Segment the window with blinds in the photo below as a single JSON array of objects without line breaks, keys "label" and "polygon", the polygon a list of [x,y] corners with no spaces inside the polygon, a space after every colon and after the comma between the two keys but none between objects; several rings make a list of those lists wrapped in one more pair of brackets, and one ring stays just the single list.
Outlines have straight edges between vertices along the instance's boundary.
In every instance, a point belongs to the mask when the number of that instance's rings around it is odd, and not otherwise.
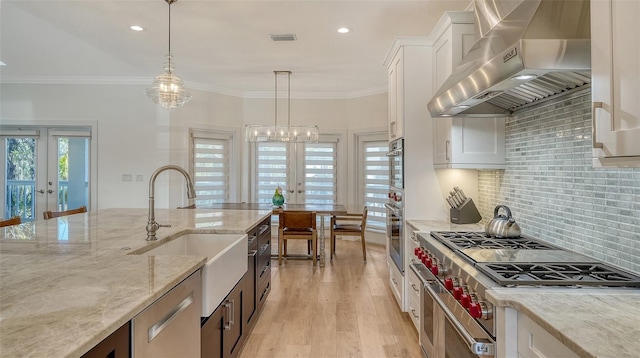
[{"label": "window with blinds", "polygon": [[211,204],[228,202],[229,197],[231,177],[230,172],[232,141],[232,137],[220,133],[210,132],[192,132],[192,173],[197,196],[195,200],[196,206]]},{"label": "window with blinds", "polygon": [[388,142],[385,140],[373,140],[361,139],[360,146],[360,161],[361,165],[360,172],[360,190],[364,204],[368,209],[367,226],[372,229],[384,231],[386,228],[386,211],[384,204],[388,201],[389,183],[389,160],[386,156],[388,149]]}]

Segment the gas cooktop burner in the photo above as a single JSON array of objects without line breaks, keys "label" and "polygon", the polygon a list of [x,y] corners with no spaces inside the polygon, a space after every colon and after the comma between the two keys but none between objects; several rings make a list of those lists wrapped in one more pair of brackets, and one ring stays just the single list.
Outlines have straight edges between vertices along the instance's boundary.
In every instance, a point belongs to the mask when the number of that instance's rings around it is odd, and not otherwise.
[{"label": "gas cooktop burner", "polygon": [[489,276],[499,284],[507,286],[528,285],[550,285],[575,286],[640,287],[640,277],[625,272],[614,268],[602,263],[477,263],[475,267]]},{"label": "gas cooktop burner", "polygon": [[550,245],[526,236],[522,236],[515,238],[500,238],[488,235],[483,232],[432,232],[432,236],[453,250],[477,248],[480,249],[527,249],[548,250],[557,248]]}]

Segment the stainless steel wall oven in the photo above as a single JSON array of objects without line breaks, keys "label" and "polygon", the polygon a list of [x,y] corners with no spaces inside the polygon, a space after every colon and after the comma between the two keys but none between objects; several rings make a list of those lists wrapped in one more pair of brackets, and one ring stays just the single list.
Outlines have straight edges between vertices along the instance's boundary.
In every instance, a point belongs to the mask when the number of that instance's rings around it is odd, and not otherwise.
[{"label": "stainless steel wall oven", "polygon": [[389,184],[392,189],[401,190],[404,188],[404,154],[403,152],[404,140],[405,139],[401,138],[390,142],[389,151],[386,155],[389,159],[389,176],[390,180]]}]

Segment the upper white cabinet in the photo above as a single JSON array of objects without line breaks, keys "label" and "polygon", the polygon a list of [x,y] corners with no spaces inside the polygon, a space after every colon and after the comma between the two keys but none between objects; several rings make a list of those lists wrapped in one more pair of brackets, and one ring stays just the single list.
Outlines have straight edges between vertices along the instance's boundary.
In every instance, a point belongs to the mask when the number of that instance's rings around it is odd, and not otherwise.
[{"label": "upper white cabinet", "polygon": [[444,117],[434,119],[434,168],[485,169],[505,169],[505,118]]},{"label": "upper white cabinet", "polygon": [[591,45],[593,117],[593,144],[594,166],[640,166],[640,103],[640,35],[640,1],[618,0],[591,1]]},{"label": "upper white cabinet", "polygon": [[397,51],[391,62],[388,66],[388,83],[389,119],[389,141],[404,137],[404,51],[402,46]]},{"label": "upper white cabinet", "polygon": [[[433,144],[434,168],[497,169],[503,169],[505,165],[505,118],[442,117],[433,119],[434,140]],[[446,12],[432,33],[434,38],[433,53],[433,92],[435,93],[450,75],[466,53],[470,50],[476,40],[474,35],[473,12]]]},{"label": "upper white cabinet", "polygon": [[454,68],[458,65],[463,57],[471,48],[476,40],[474,33],[474,13],[469,10],[464,12],[446,12],[435,27],[431,35],[434,39],[433,50],[433,91],[436,92],[445,81],[452,73]]}]

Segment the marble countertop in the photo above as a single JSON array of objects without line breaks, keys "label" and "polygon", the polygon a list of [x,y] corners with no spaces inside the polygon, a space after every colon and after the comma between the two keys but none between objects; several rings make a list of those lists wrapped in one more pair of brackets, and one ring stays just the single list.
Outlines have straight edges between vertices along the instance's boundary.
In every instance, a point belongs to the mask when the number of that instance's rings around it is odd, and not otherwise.
[{"label": "marble countertop", "polygon": [[145,242],[148,209],[107,209],[88,213],[0,228],[0,357],[79,357],[203,265],[205,257],[127,255],[131,252],[146,247],[154,247],[186,232],[219,233],[245,233],[271,214],[271,210],[260,210],[156,209],[156,220],[162,224],[171,224],[172,228],[159,228],[156,242]]},{"label": "marble countertop", "polygon": [[[486,290],[486,298],[497,306],[513,308],[524,314],[581,357],[590,358],[634,358],[640,355],[640,326],[637,321],[640,316],[640,290],[635,289],[597,288],[557,288],[541,287],[515,288],[499,287]],[[478,224],[459,225],[444,221],[416,220],[407,219],[407,223],[420,231],[484,231],[483,225]]]}]

